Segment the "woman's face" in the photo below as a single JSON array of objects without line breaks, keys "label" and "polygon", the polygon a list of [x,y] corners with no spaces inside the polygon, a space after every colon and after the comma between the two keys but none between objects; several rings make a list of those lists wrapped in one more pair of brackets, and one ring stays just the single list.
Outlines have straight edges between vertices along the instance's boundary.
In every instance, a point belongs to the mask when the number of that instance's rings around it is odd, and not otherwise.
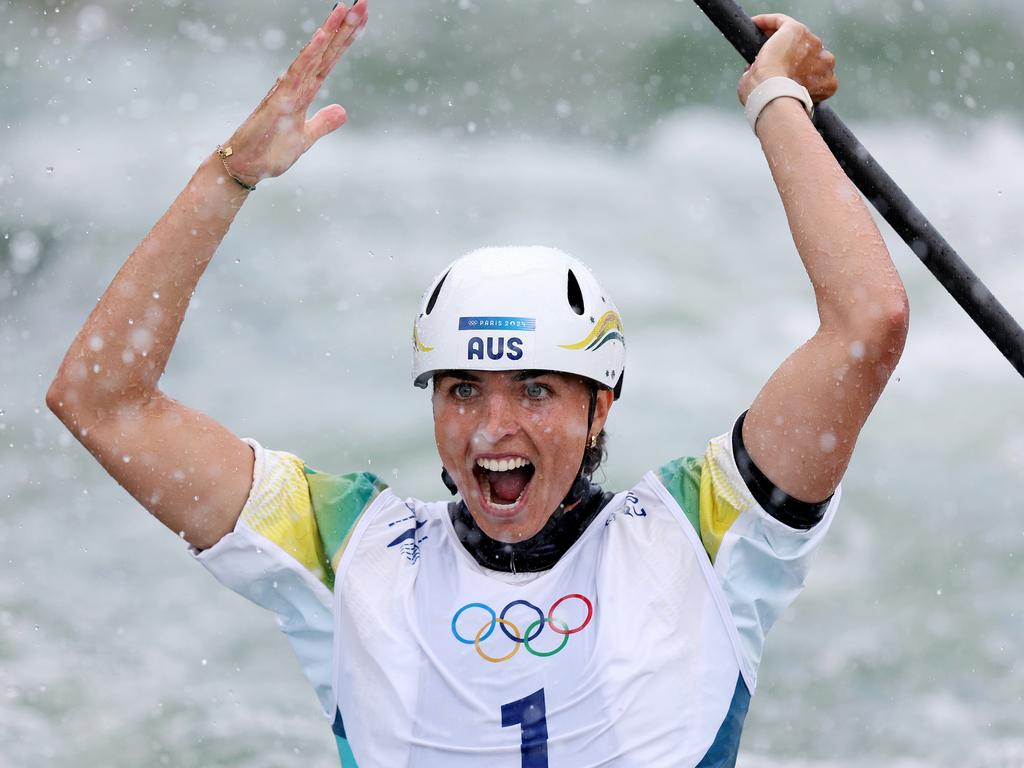
[{"label": "woman's face", "polygon": [[588,434],[587,423],[591,387],[576,376],[537,371],[482,372],[474,371],[446,371],[435,377],[433,399],[435,438],[442,463],[454,480],[474,520],[486,534],[497,541],[514,542],[531,537],[540,530],[563,499],[577,476],[588,439],[602,430],[612,401],[612,392],[599,388],[593,424]]}]

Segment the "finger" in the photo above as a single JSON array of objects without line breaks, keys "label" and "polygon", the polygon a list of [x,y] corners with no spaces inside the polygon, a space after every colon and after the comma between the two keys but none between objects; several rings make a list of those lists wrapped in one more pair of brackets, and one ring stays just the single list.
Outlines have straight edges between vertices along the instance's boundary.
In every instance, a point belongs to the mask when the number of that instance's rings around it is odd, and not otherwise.
[{"label": "finger", "polygon": [[335,34],[343,23],[349,10],[343,2],[338,2],[332,10],[325,21],[322,28],[329,34]]},{"label": "finger", "polygon": [[300,104],[308,107],[322,83],[342,53],[351,42],[352,36],[366,20],[366,5],[365,0],[360,5],[358,0],[348,10],[340,3],[335,6],[324,25],[323,30],[331,35],[330,41],[313,68],[303,72],[301,81],[295,84],[299,94],[298,100]]},{"label": "finger", "polygon": [[812,99],[816,102],[824,101],[834,95],[838,88],[839,84],[838,80],[834,74],[824,74],[826,75],[817,76],[805,83],[812,95]]},{"label": "finger", "polygon": [[347,19],[345,25],[338,33],[323,58],[317,76],[321,80],[327,77],[340,57],[356,39],[367,20],[366,16],[357,17],[355,26],[349,27]]},{"label": "finger", "polygon": [[348,20],[336,36],[336,40],[326,52],[321,60],[319,69],[314,76],[307,77],[301,85],[299,93],[299,102],[307,108],[340,57],[356,38],[358,33],[365,23],[366,17],[357,18],[358,24],[354,27],[349,26]]},{"label": "finger", "polygon": [[781,26],[787,22],[795,20],[784,14],[772,13],[774,14],[762,14],[753,16],[752,20],[762,31],[769,35],[778,30]]},{"label": "finger", "polygon": [[360,22],[364,21],[367,14],[366,0],[357,0],[346,10],[343,4],[336,7],[325,23],[324,28],[332,37],[332,42],[339,32],[343,33],[348,29],[357,27]]},{"label": "finger", "polygon": [[310,72],[315,72],[317,67],[330,43],[331,36],[322,28],[317,30],[307,44],[296,57],[281,78],[281,83],[296,87]]},{"label": "finger", "polygon": [[333,104],[319,110],[305,125],[305,131],[307,148],[324,136],[336,130],[347,121],[347,114],[344,108],[337,104]]},{"label": "finger", "polygon": [[352,9],[346,9],[344,3],[339,2],[332,10],[325,21],[323,26],[315,32],[313,36],[289,67],[284,77],[293,85],[298,85],[302,81],[320,69],[322,61],[337,33],[343,27]]},{"label": "finger", "polygon": [[352,7],[343,19],[343,23],[336,32],[323,58],[320,71],[323,72],[325,66],[334,62],[341,51],[350,44],[355,34],[367,22],[366,4],[357,2]]}]

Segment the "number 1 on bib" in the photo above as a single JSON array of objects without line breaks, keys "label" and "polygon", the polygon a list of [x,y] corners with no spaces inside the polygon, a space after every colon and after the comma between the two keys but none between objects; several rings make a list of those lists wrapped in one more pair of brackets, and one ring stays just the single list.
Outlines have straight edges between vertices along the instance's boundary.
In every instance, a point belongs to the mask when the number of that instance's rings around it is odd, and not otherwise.
[{"label": "number 1 on bib", "polygon": [[501,710],[503,728],[518,724],[521,725],[522,737],[521,751],[522,759],[522,768],[548,768],[547,749],[548,734],[546,720],[546,708],[543,688],[521,699],[502,705]]}]

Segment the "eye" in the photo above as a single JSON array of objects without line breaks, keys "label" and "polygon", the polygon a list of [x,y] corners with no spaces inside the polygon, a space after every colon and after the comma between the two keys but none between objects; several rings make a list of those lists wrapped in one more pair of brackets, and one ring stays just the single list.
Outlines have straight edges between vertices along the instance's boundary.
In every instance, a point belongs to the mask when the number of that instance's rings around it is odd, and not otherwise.
[{"label": "eye", "polygon": [[457,399],[464,400],[472,397],[475,392],[475,387],[469,382],[462,381],[457,383],[452,386],[451,391],[452,395]]},{"label": "eye", "polygon": [[528,382],[525,386],[525,394],[531,399],[542,399],[546,397],[550,394],[550,390],[546,385],[536,382]]}]

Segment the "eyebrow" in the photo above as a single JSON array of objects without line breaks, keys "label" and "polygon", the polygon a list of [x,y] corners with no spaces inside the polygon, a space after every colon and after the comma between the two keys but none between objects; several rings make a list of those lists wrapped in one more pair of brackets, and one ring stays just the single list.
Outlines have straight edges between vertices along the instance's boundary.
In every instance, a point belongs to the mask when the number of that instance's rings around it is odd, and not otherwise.
[{"label": "eyebrow", "polygon": [[[447,370],[438,374],[438,381],[447,378],[452,378],[477,383],[481,382],[481,378],[476,372],[465,370],[455,369],[453,370]],[[534,369],[518,371],[512,379],[517,382],[549,375],[556,375],[556,373],[551,371]]]},{"label": "eyebrow", "polygon": [[545,370],[531,369],[518,372],[512,379],[517,382],[549,375],[554,375],[555,372]]},{"label": "eyebrow", "polygon": [[481,381],[480,377],[474,373],[466,370],[447,370],[438,374],[437,379],[442,380],[446,378],[452,378],[469,381],[477,383]]}]

